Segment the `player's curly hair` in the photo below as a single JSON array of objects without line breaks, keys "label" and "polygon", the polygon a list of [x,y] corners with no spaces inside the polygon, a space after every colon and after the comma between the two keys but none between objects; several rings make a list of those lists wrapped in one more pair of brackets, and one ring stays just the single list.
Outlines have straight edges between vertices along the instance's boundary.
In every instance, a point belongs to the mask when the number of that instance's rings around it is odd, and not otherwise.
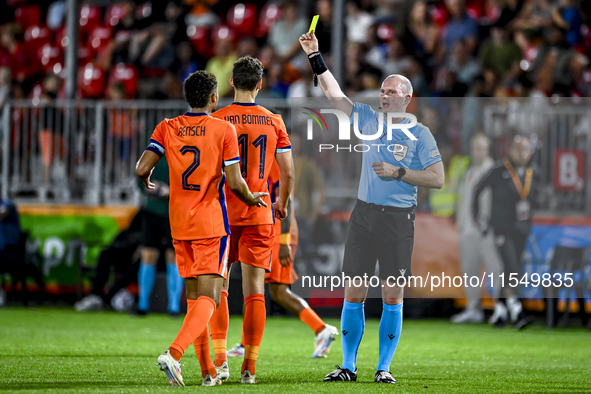
[{"label": "player's curly hair", "polygon": [[212,94],[214,93],[217,86],[217,79],[211,72],[200,70],[189,75],[184,82],[184,95],[187,102],[191,108],[202,108],[206,107]]},{"label": "player's curly hair", "polygon": [[249,56],[245,56],[235,61],[233,68],[233,79],[234,87],[239,90],[249,91],[253,91],[263,76],[263,72],[264,68],[261,62],[257,59]]}]

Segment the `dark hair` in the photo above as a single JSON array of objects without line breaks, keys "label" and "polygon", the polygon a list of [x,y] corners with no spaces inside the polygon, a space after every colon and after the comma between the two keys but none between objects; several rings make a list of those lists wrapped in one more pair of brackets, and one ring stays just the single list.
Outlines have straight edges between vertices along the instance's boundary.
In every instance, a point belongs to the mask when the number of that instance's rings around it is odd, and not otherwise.
[{"label": "dark hair", "polygon": [[185,99],[191,108],[205,108],[209,102],[211,95],[214,94],[217,84],[216,78],[211,72],[200,70],[189,75],[185,81],[183,86]]},{"label": "dark hair", "polygon": [[238,90],[253,91],[263,76],[263,72],[264,68],[261,62],[257,59],[249,56],[245,56],[234,62],[233,71],[233,79],[234,87]]}]

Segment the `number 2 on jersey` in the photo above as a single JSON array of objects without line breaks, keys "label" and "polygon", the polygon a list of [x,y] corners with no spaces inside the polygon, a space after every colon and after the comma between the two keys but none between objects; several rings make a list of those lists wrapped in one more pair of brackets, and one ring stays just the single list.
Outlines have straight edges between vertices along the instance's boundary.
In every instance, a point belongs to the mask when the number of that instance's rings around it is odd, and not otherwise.
[{"label": "number 2 on jersey", "polygon": [[[267,135],[261,135],[251,144],[256,148],[260,148],[259,179],[264,179],[265,167],[266,152],[267,144]],[[241,172],[243,178],[247,178],[248,158],[248,134],[241,134],[238,138],[239,145],[241,158]]]},{"label": "number 2 on jersey", "polygon": [[200,163],[200,151],[197,147],[193,146],[183,146],[179,151],[184,155],[189,152],[193,153],[193,163],[184,171],[182,175],[182,179],[183,189],[185,190],[200,191],[200,185],[194,184],[189,183],[189,178],[192,173],[199,167]]}]

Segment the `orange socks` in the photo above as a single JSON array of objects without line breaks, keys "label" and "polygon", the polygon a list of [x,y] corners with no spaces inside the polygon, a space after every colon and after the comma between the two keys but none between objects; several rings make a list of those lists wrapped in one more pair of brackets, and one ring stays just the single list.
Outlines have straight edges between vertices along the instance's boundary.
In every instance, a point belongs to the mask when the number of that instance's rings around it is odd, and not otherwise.
[{"label": "orange socks", "polygon": [[216,376],[216,371],[214,366],[211,360],[209,342],[208,330],[207,325],[202,333],[198,336],[196,340],[193,342],[195,350],[197,356],[201,367],[202,373],[202,377],[205,378],[207,374],[211,374],[212,378]]},{"label": "orange socks", "polygon": [[324,321],[312,310],[313,309],[309,307],[300,312],[299,317],[301,321],[307,325],[313,330],[316,335],[320,333],[324,329],[325,325]]},{"label": "orange socks", "polygon": [[210,324],[211,334],[215,357],[215,365],[219,367],[223,362],[227,362],[227,335],[229,324],[228,291],[222,290],[221,293],[220,303],[209,323]]},{"label": "orange socks", "polygon": [[175,359],[180,360],[185,351],[207,327],[208,323],[216,309],[214,300],[208,297],[202,296],[195,300],[187,300],[188,308],[183,324],[173,344],[170,346],[171,354]]},{"label": "orange socks", "polygon": [[243,329],[245,353],[244,360],[241,370],[242,374],[245,370],[249,370],[251,374],[255,374],[256,365],[265,325],[266,315],[265,299],[263,294],[253,294],[245,298],[245,315],[243,325]]}]

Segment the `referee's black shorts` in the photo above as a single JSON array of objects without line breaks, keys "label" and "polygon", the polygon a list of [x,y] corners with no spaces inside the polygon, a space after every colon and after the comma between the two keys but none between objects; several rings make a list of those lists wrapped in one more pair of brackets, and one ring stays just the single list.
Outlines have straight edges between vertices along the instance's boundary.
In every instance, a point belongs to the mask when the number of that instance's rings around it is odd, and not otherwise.
[{"label": "referee's black shorts", "polygon": [[397,278],[401,276],[409,277],[411,273],[411,259],[414,241],[414,230],[415,212],[414,208],[399,208],[370,204],[358,199],[350,219],[344,254],[343,271],[348,276],[374,275],[376,267],[376,262],[379,262],[379,278],[385,280],[390,276]]}]

